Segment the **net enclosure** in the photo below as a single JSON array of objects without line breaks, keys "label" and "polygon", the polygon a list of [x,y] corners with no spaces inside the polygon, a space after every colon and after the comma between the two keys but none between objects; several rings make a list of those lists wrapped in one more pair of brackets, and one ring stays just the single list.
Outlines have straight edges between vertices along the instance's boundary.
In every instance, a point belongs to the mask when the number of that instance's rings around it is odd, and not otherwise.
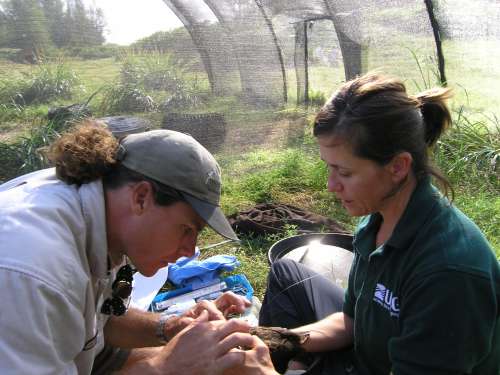
[{"label": "net enclosure", "polygon": [[359,0],[349,1],[315,0],[300,1],[292,0],[206,0],[164,1],[182,21],[192,39],[194,49],[198,52],[213,92],[218,95],[236,90],[249,100],[256,103],[280,104],[292,101],[308,102],[311,91],[323,89],[310,76],[310,69],[321,67],[335,68],[335,74],[328,75],[327,83],[334,87],[333,83],[348,79],[368,70],[377,69],[396,74],[421,85],[424,78],[445,82],[460,84],[460,79],[474,71],[483,70],[492,72],[490,78],[498,77],[497,63],[498,57],[500,4],[495,1],[482,0],[476,1],[409,1]]},{"label": "net enclosure", "polygon": [[[120,118],[138,118],[142,128],[168,128],[191,134],[215,154],[222,165],[226,180],[225,204],[230,212],[254,204],[277,200],[329,214],[330,206],[322,192],[327,174],[319,159],[310,124],[315,112],[342,83],[365,72],[377,71],[402,78],[412,94],[437,85],[447,85],[455,91],[451,104],[455,122],[469,125],[486,124],[487,130],[472,138],[479,150],[450,141],[447,154],[438,154],[446,172],[456,173],[461,184],[470,174],[461,174],[469,165],[475,165],[487,191],[498,192],[498,109],[500,105],[500,2],[496,0],[152,0],[147,2],[132,0],[0,0],[0,161],[3,165],[0,181],[47,166],[43,153],[45,146],[74,122],[83,117]],[[136,38],[114,42],[111,36],[136,32]],[[160,23],[154,30],[139,34],[147,25],[160,18]],[[495,199],[490,215],[497,216],[499,201]],[[115,23],[121,18],[123,28],[118,30]],[[132,11],[124,14],[122,7]],[[497,218],[492,227],[500,225]],[[446,161],[451,156],[456,162]]]},{"label": "net enclosure", "polygon": [[[87,100],[97,109],[93,113],[105,116],[127,112],[162,112],[164,126],[182,126],[183,121],[191,124],[190,132],[195,132],[193,122],[206,123],[202,112],[225,112],[231,112],[229,118],[213,117],[224,129],[211,128],[216,149],[222,149],[230,133],[232,117],[238,112],[264,113],[303,105],[319,106],[342,82],[367,71],[376,70],[402,77],[414,92],[438,84],[454,87],[458,104],[494,113],[500,102],[495,83],[500,76],[500,2],[493,0],[192,0],[156,0],[177,19],[180,26],[172,30],[171,18],[165,18],[164,29],[123,46],[106,43],[106,14],[101,10],[107,0],[2,0],[0,4],[0,44],[2,56],[19,63],[38,63],[56,59],[70,61],[74,57],[90,63],[69,64],[80,78],[79,84],[83,89],[76,93],[74,80],[64,79],[62,71],[52,72],[60,81],[51,93],[39,87],[49,83],[41,81],[30,90],[14,87],[20,74],[27,74],[27,68],[12,73],[9,65],[2,65],[2,108],[23,111],[32,103],[56,103]],[[131,29],[148,22],[148,7],[136,2],[136,8],[146,8],[137,18],[126,19]],[[253,126],[237,124],[236,143],[250,140],[247,135]],[[236,99],[237,106],[226,105],[203,108],[206,96],[226,104]],[[257,121],[272,134],[274,128],[265,116]],[[96,78],[93,70],[101,70]],[[114,57],[114,61],[102,59],[107,57]]]}]

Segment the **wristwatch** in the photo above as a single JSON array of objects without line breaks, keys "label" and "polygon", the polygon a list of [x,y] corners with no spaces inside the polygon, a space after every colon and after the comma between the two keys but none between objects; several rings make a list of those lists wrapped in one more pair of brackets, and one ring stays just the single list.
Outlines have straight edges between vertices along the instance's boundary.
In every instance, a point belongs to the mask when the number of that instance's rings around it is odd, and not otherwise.
[{"label": "wristwatch", "polygon": [[156,336],[160,341],[163,345],[164,344],[169,341],[168,340],[167,336],[165,334],[165,327],[168,320],[175,317],[179,317],[178,316],[177,314],[161,314],[156,328]]}]

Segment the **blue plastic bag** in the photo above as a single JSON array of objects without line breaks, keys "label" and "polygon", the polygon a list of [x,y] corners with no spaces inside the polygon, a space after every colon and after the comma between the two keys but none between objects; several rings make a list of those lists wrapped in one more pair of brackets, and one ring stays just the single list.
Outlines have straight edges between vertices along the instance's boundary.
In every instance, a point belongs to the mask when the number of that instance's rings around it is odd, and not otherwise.
[{"label": "blue plastic bag", "polygon": [[171,264],[168,268],[168,280],[173,283],[176,287],[181,288],[189,286],[193,289],[212,284],[218,281],[218,277],[222,271],[232,271],[240,264],[236,257],[232,255],[216,255],[201,261],[191,258],[180,258],[175,264]]},{"label": "blue plastic bag", "polygon": [[224,279],[217,278],[215,283],[198,289],[193,289],[190,285],[158,294],[154,299],[151,305],[151,311],[160,312],[168,311],[177,313],[181,305],[189,307],[200,300],[212,300],[216,298],[224,292],[231,291],[236,294],[246,297],[251,302],[254,290],[247,279],[244,274],[238,274],[225,277]]}]

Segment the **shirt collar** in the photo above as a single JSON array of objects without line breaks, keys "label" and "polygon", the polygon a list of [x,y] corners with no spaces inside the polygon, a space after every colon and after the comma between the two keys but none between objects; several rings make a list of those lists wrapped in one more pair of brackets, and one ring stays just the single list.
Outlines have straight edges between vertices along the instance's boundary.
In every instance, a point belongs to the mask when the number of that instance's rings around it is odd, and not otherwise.
[{"label": "shirt collar", "polygon": [[382,216],[378,213],[376,213],[371,215],[363,217],[358,225],[353,241],[353,247],[363,258],[368,259],[370,255],[375,248],[376,236],[377,231],[382,221]]},{"label": "shirt collar", "polygon": [[437,205],[442,198],[441,192],[431,184],[430,177],[424,177],[417,185],[410,199],[406,208],[396,226],[391,236],[387,241],[387,245],[396,248],[404,249],[409,247],[419,229],[423,227],[425,222],[433,208]]},{"label": "shirt collar", "polygon": [[92,275],[98,278],[106,278],[108,269],[107,264],[107,255],[108,253],[107,240],[104,193],[101,180],[86,184],[82,184],[79,189],[79,193],[81,198],[82,211],[86,224],[86,238],[88,238],[87,246],[86,250],[90,268]]}]

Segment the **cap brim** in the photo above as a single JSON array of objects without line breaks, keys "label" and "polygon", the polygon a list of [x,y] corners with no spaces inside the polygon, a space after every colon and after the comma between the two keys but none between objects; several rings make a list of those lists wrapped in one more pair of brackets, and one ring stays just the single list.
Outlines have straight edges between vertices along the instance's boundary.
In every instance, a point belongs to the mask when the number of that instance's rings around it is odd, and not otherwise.
[{"label": "cap brim", "polygon": [[219,206],[200,200],[189,194],[182,192],[181,193],[186,200],[192,207],[205,221],[211,228],[221,235],[231,240],[240,241]]}]

